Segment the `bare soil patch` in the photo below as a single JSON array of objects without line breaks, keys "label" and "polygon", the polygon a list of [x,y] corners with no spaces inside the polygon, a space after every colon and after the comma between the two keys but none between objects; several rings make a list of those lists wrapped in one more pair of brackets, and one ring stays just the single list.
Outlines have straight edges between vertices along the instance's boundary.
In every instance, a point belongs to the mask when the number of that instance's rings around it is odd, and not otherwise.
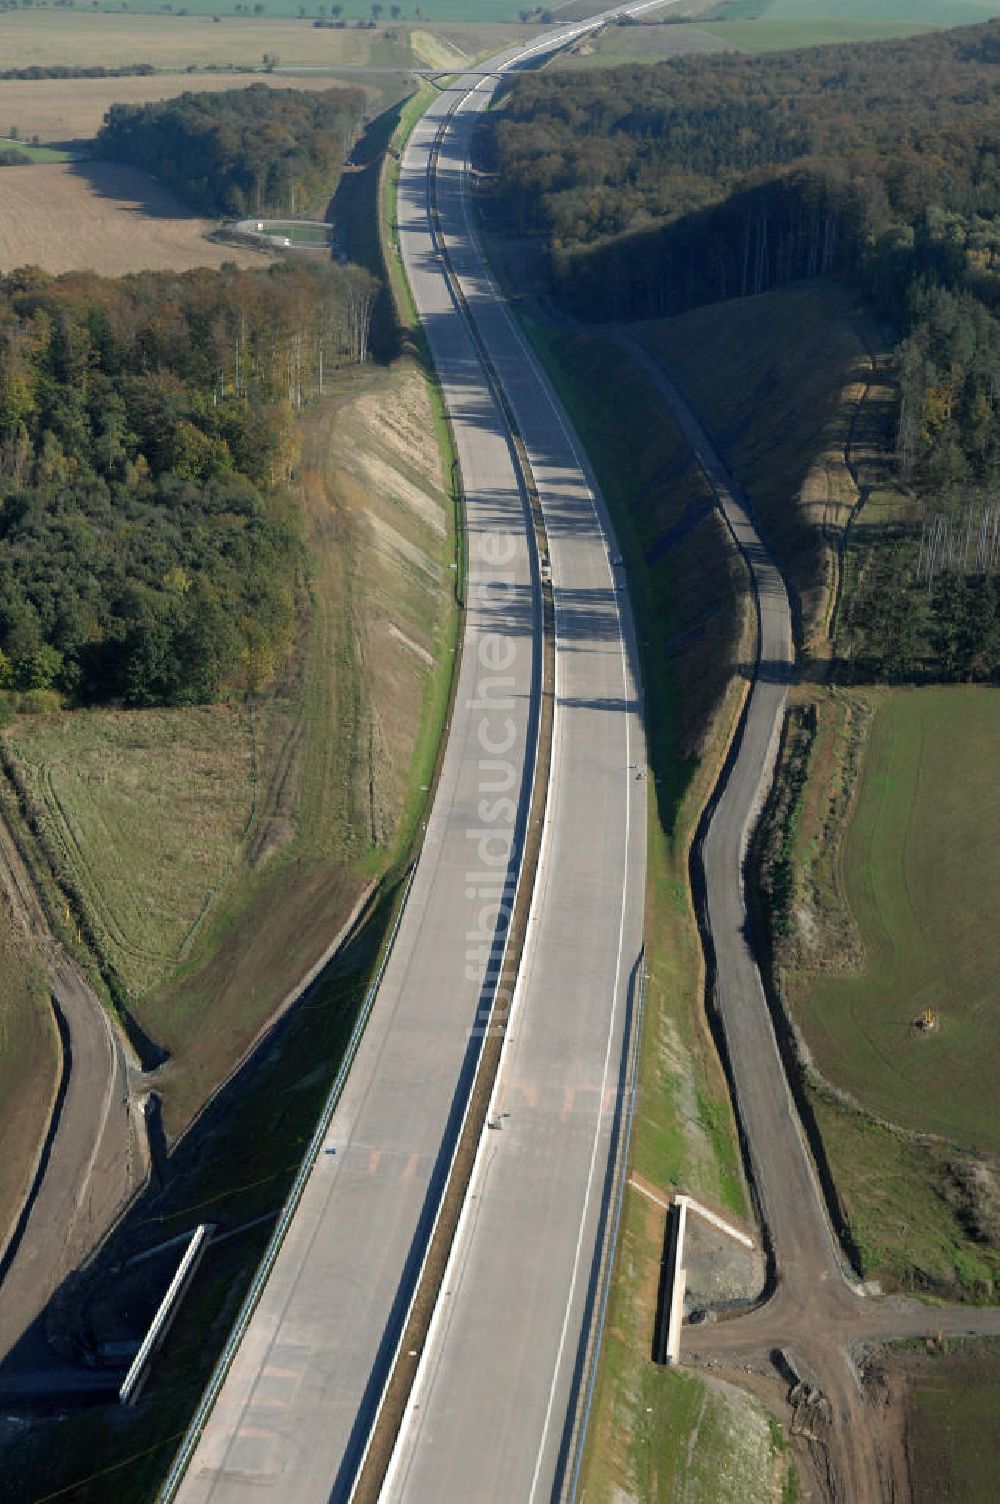
[{"label": "bare soil patch", "polygon": [[996,1495],[996,1461],[1000,1448],[1000,1343],[995,1341],[961,1342],[937,1340],[891,1348],[875,1356],[868,1368],[869,1377],[899,1409],[905,1462],[913,1504],[940,1504],[944,1500],[961,1500],[963,1504],[991,1504]]},{"label": "bare soil patch", "polygon": [[7,169],[3,178],[3,213],[0,217],[0,271],[32,263],[54,274],[75,270],[94,270],[108,276],[144,270],[185,270],[197,267],[218,267],[229,261],[244,266],[266,265],[266,259],[260,252],[213,243],[204,237],[215,223],[190,215],[178,200],[145,174],[122,164],[94,162],[85,164],[47,164]]}]

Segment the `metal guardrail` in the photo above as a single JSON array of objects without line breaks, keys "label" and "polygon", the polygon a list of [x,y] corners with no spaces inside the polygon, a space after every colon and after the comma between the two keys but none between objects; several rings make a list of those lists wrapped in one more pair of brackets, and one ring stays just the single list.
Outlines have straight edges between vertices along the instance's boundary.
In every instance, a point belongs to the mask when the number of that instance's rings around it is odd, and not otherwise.
[{"label": "metal guardrail", "polygon": [[415,862],[409,872],[397,915],[376,972],[366,993],[339,1069],[291,1189],[235,1323],[158,1496],[160,1504],[169,1504],[174,1499],[235,1356],[249,1325],[300,1201],[308,1178],[328,1130],[365,1031],[406,907],[416,868]]},{"label": "metal guardrail", "polygon": [[213,1228],[213,1224],[199,1224],[191,1238],[175,1273],[119,1389],[119,1402],[123,1405],[132,1404],[137,1398],[147,1375],[152,1357],[166,1335],[206,1248]]}]

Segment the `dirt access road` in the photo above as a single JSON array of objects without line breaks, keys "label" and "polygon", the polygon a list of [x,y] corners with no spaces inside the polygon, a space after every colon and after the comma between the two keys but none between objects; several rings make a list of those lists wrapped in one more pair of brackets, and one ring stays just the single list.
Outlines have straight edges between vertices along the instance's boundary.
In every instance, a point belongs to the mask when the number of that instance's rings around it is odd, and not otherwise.
[{"label": "dirt access road", "polygon": [[712,441],[669,377],[638,344],[620,335],[623,344],[651,378],[698,457],[751,572],[759,614],[758,662],[734,756],[725,772],[702,846],[705,918],[709,934],[716,1003],[722,1023],[737,1114],[748,1146],[753,1187],[772,1256],[775,1281],[772,1297],[747,1316],[685,1330],[681,1360],[710,1366],[729,1377],[768,1374],[785,1380],[794,1431],[808,1443],[820,1497],[841,1504],[899,1504],[910,1495],[897,1419],[864,1387],[855,1355],[883,1341],[917,1336],[1000,1334],[1000,1308],[929,1306],[913,1299],[866,1296],[851,1274],[835,1236],[781,1060],[760,974],[751,949],[743,869],[749,836],[772,778],[788,687],[795,665],[789,602],[785,585],[755,526],[750,506],[730,477]]},{"label": "dirt access road", "polygon": [[0,1390],[21,1371],[34,1369],[47,1360],[44,1336],[29,1329],[65,1279],[91,1250],[148,1172],[145,1126],[130,1097],[128,1068],[121,1043],[103,1006],[51,933],[29,875],[7,827],[0,820],[0,881],[18,922],[33,937],[46,966],[61,1046],[60,1080],[46,1136],[22,1209],[0,1258]]}]

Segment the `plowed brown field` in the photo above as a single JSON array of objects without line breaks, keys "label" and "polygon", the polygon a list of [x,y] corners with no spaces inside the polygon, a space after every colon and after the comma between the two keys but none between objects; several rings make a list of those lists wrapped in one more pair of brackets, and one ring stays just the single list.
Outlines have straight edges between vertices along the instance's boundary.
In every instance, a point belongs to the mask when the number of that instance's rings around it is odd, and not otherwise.
[{"label": "plowed brown field", "polygon": [[211,242],[204,237],[214,222],[191,216],[179,201],[148,176],[122,164],[96,162],[84,164],[57,163],[3,169],[0,226],[0,272],[30,263],[54,273],[87,268],[111,276],[142,270],[183,270],[200,266],[217,267],[227,260],[246,266],[268,264],[262,253]]}]

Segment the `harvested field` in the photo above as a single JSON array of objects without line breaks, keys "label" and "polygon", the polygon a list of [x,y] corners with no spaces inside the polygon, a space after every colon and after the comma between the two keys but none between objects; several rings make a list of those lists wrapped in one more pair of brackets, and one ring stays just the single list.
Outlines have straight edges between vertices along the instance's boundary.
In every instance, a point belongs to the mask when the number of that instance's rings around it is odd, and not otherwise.
[{"label": "harvested field", "polygon": [[204,237],[215,223],[189,215],[179,201],[144,173],[122,164],[95,162],[84,164],[49,164],[10,168],[3,177],[3,215],[0,219],[0,271],[32,263],[54,273],[76,270],[93,270],[109,276],[144,270],[184,270],[196,267],[217,267],[228,261],[244,266],[267,265],[265,253],[213,243]]},{"label": "harvested field", "polygon": [[[316,29],[310,19],[234,16],[206,4],[206,13],[182,15],[105,13],[91,10],[19,10],[0,13],[0,57],[3,69],[58,65],[117,67],[145,63],[167,70],[194,70],[189,87],[203,88],[204,69],[260,68],[265,51],[278,56],[283,67],[303,66],[336,72],[345,69],[407,69],[429,63],[436,67],[447,55],[484,56],[539,30],[516,23],[517,6],[509,7],[513,25],[498,25],[487,4],[479,16],[470,17],[470,0],[455,0],[449,16],[439,16],[440,26],[425,18],[418,26],[416,40],[411,44],[412,25],[403,22],[367,28]],[[64,91],[87,81],[55,81],[55,87]],[[98,80],[106,85],[135,83],[139,79]],[[493,12],[508,8],[499,0]]]},{"label": "harvested field", "polygon": [[[127,66],[145,62],[164,69],[259,68],[263,52],[275,53],[286,64],[370,67],[377,55],[391,53],[394,64],[407,66],[409,51],[402,43],[383,45],[384,31],[316,30],[309,21],[226,16],[216,25],[211,14],[180,16],[69,12],[19,11],[0,13],[0,51],[4,68],[69,64],[80,66]],[[59,81],[56,88],[75,87],[75,81]],[[390,64],[380,56],[382,67]],[[129,79],[105,81],[127,83]]]},{"label": "harvested field", "polygon": [[8,905],[0,892],[0,1145],[0,1248],[1,1252],[26,1188],[27,1179],[44,1134],[57,1078],[59,1054],[46,982],[40,961],[28,952],[24,938],[17,933]]},{"label": "harvested field", "polygon": [[175,72],[143,76],[66,80],[0,80],[0,119],[6,128],[15,123],[22,138],[37,134],[42,142],[86,141],[95,136],[112,103],[144,103],[174,97],[186,91],[212,92],[256,85],[314,90],[336,87],[342,80],[324,74],[289,77],[276,74]]}]

